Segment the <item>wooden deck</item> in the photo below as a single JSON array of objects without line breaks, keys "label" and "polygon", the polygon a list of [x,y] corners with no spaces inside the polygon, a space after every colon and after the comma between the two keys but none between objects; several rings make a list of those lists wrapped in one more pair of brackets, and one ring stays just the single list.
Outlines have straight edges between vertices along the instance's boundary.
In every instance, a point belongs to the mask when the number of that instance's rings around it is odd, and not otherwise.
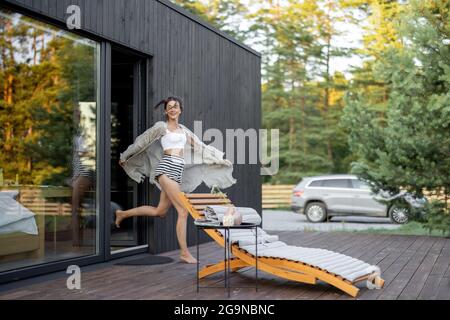
[{"label": "wooden deck", "polygon": [[[367,290],[362,282],[358,285],[361,289],[357,299],[450,299],[450,239],[437,237],[410,236],[321,232],[293,232],[277,232],[281,240],[293,245],[328,249],[343,253],[379,266],[386,283],[383,290]],[[66,287],[66,273],[55,279],[42,281],[31,285],[24,285],[17,281],[13,288],[11,284],[0,286],[0,300],[11,299],[182,299],[227,299],[226,291],[222,288],[201,288],[197,295],[195,284],[195,266],[178,262],[177,257],[178,252],[174,251],[164,254],[175,258],[175,262],[166,265],[144,266],[122,266],[114,265],[114,261],[101,266],[93,266],[82,268],[81,285],[82,289],[70,291]],[[259,288],[257,292],[251,288],[238,288],[232,289],[231,299],[352,299],[351,297],[325,283],[314,285],[301,284],[288,281],[260,272],[259,277]],[[223,249],[211,242],[200,246],[202,263],[214,263],[223,258]],[[232,276],[232,286],[250,286],[254,284],[254,269],[250,268],[236,273]],[[202,285],[212,285],[223,286],[222,274],[203,280]],[[191,251],[195,255],[195,247]]]}]

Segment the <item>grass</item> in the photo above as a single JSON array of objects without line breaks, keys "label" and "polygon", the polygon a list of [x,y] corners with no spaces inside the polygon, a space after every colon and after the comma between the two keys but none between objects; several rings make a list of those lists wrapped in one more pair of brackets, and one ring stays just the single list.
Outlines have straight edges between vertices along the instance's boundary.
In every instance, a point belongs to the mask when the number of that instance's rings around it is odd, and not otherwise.
[{"label": "grass", "polygon": [[371,233],[383,234],[406,235],[432,236],[446,236],[449,234],[444,232],[436,230],[432,230],[431,232],[426,228],[425,228],[423,224],[415,221],[412,221],[408,223],[400,226],[398,229],[394,229],[371,228],[364,230],[347,230],[348,232]]}]

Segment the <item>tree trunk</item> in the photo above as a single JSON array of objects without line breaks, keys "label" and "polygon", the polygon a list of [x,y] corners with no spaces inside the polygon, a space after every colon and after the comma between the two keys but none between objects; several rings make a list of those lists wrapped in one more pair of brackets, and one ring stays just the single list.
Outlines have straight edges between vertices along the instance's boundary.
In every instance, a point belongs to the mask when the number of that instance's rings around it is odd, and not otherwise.
[{"label": "tree trunk", "polygon": [[326,132],[326,140],[327,156],[329,161],[332,162],[333,160],[333,152],[329,134],[329,120],[328,122],[329,116],[328,114],[329,110],[329,78],[330,50],[330,36],[327,40],[327,44],[326,67],[326,79],[325,83],[326,87],[325,86],[324,107],[324,114],[323,112],[324,119],[324,125]]},{"label": "tree trunk", "polygon": [[[293,115],[293,114],[296,110],[297,109],[293,107],[289,107],[291,110],[291,114],[289,118],[289,149],[290,151],[294,149],[295,145],[295,136],[296,132],[295,127],[295,119]],[[291,92],[294,93],[294,89],[295,89],[293,80],[291,80]],[[294,102],[296,101],[295,96],[292,96],[294,103],[292,103],[292,104],[294,107],[296,103]]]},{"label": "tree trunk", "polygon": [[329,105],[329,95],[330,73],[330,59],[331,37],[331,26],[330,15],[332,3],[329,1],[327,6],[328,8],[328,12],[326,18],[326,63],[325,84],[324,111],[324,115],[325,129],[327,132],[326,142],[327,154],[328,159],[332,164],[333,160],[333,152],[331,143],[330,138],[328,135],[329,127],[328,119]]},{"label": "tree trunk", "polygon": [[7,96],[6,103],[11,105],[13,102],[13,88],[14,76],[11,74],[9,74],[8,77],[8,92]]},{"label": "tree trunk", "polygon": [[303,154],[306,155],[307,151],[306,137],[305,132],[305,116],[306,118],[305,109],[305,98],[304,94],[301,94],[301,105],[300,103],[301,111],[301,120],[300,122],[301,126],[301,130],[302,148]]},{"label": "tree trunk", "polygon": [[10,151],[12,147],[10,141],[11,143],[12,132],[11,128],[10,123],[6,123],[5,126],[5,135],[4,150],[6,151]]},{"label": "tree trunk", "polygon": [[291,150],[294,148],[295,142],[295,120],[293,116],[290,116],[289,121],[289,150]]},{"label": "tree trunk", "polygon": [[[32,159],[30,156],[27,161],[27,166],[28,172],[30,172],[31,174],[32,168]],[[31,125],[28,130],[27,135],[30,139],[31,141],[33,132],[33,128]]]},{"label": "tree trunk", "polygon": [[37,63],[37,37],[36,30],[33,35],[33,46],[32,44],[33,52],[33,65],[36,65]]},{"label": "tree trunk", "polygon": [[445,212],[449,213],[448,212],[448,193],[449,191],[447,186],[445,186],[444,189],[444,193],[445,193],[444,195],[445,199],[444,197],[445,205]]}]

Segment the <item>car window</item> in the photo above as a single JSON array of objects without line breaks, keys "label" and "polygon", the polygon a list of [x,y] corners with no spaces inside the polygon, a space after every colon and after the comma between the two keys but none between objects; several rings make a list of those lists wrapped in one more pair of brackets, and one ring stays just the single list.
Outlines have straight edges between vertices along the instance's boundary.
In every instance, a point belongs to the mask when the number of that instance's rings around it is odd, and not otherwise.
[{"label": "car window", "polygon": [[322,186],[324,187],[337,188],[350,188],[350,183],[349,179],[331,179],[327,180],[323,180]]},{"label": "car window", "polygon": [[309,185],[309,187],[318,187],[322,186],[322,182],[324,181],[320,180],[315,180],[317,181],[312,181]]},{"label": "car window", "polygon": [[370,190],[370,186],[365,182],[357,179],[352,179],[351,181],[353,185],[353,188],[358,189],[366,190]]},{"label": "car window", "polygon": [[296,188],[302,188],[311,180],[307,179],[303,179],[297,184]]}]

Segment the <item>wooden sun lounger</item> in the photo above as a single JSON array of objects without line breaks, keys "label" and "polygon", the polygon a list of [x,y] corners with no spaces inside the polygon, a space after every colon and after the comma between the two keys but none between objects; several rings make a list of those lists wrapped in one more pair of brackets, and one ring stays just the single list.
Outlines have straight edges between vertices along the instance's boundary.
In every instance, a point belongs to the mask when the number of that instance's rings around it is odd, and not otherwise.
[{"label": "wooden sun lounger", "polygon": [[[326,269],[300,261],[281,258],[275,258],[258,254],[258,269],[285,279],[310,284],[316,284],[316,280],[321,280],[340,289],[353,297],[357,296],[359,289],[354,284],[361,281],[367,281],[370,277],[375,278],[371,281],[379,287],[383,287],[385,281],[378,276],[373,277],[373,273],[361,275],[351,281]],[[220,194],[198,193],[187,194],[182,192],[180,197],[185,207],[194,219],[203,218],[202,210],[209,205],[224,205],[233,206],[230,200],[224,195]],[[255,266],[255,256],[249,252],[239,247],[237,243],[233,243],[231,251],[235,258],[231,258],[230,267],[233,272],[245,267]],[[224,260],[216,264],[208,265],[199,271],[199,278],[203,278],[209,275],[219,272],[223,272],[224,266]],[[224,246],[224,240],[222,234],[218,231],[214,229],[205,229],[204,231],[221,246]]]}]

